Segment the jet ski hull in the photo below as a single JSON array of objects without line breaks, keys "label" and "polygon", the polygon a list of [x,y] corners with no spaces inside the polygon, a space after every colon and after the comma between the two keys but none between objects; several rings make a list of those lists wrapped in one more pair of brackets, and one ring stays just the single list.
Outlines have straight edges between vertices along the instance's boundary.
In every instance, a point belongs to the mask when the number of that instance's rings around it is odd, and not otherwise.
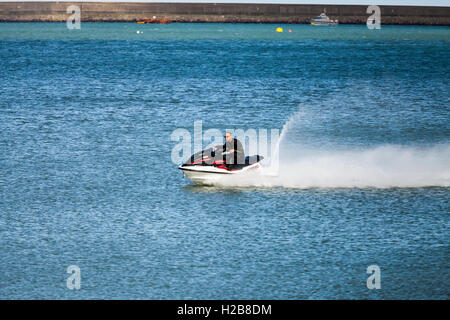
[{"label": "jet ski hull", "polygon": [[186,167],[180,166],[179,168],[184,174],[187,178],[196,184],[203,185],[210,185],[219,183],[236,176],[241,176],[246,173],[254,172],[260,169],[261,167],[259,163],[255,163],[238,170],[226,170],[226,169],[208,166],[198,166]]},{"label": "jet ski hull", "polygon": [[197,184],[212,184],[219,183],[237,175],[241,175],[247,172],[255,171],[261,168],[259,162],[265,158],[259,155],[249,156],[245,157],[243,164],[233,164],[229,166],[225,164],[225,161],[222,156],[216,157],[216,152],[212,149],[207,149],[202,151],[201,151],[194,154],[182,165],[179,168],[189,180]]}]

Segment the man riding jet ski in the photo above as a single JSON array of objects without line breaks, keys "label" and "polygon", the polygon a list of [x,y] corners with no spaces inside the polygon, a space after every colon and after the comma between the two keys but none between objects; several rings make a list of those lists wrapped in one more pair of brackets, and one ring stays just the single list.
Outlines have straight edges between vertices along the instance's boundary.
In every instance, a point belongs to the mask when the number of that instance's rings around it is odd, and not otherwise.
[{"label": "man riding jet ski", "polygon": [[211,148],[198,152],[191,156],[189,160],[179,167],[187,177],[195,183],[202,184],[206,184],[214,182],[221,178],[225,175],[242,173],[259,169],[261,167],[259,163],[263,158],[262,156],[256,155],[245,157],[244,150],[241,143],[238,139],[233,139],[232,134],[228,131],[225,135],[226,143],[222,146],[214,145],[214,148]]},{"label": "man riding jet ski", "polygon": [[226,132],[225,137],[224,135],[225,140],[225,144],[220,147],[216,144],[213,146],[216,148],[216,152],[220,156],[221,154],[223,159],[225,162],[225,166],[230,171],[234,164],[245,164],[245,153],[241,143],[238,139],[233,138],[231,132]]}]

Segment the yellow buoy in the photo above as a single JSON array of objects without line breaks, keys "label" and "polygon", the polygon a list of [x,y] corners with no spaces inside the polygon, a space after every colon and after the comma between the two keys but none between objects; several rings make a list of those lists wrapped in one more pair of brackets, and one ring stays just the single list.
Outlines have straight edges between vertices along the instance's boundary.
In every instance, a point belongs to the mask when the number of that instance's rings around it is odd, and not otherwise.
[{"label": "yellow buoy", "polygon": [[276,32],[283,32],[283,29],[280,27],[279,26],[276,30]]}]

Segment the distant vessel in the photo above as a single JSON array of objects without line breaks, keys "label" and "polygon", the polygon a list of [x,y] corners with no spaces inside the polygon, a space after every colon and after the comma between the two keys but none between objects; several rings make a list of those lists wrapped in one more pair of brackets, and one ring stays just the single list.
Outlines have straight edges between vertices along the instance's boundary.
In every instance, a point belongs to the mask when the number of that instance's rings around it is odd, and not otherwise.
[{"label": "distant vessel", "polygon": [[311,25],[325,26],[334,25],[338,25],[338,20],[334,20],[330,19],[324,12],[320,14],[320,15],[313,19],[311,19]]},{"label": "distant vessel", "polygon": [[157,24],[167,24],[172,23],[172,21],[166,18],[156,18],[155,16],[151,19],[142,19],[137,21],[137,23],[142,24],[152,23]]}]

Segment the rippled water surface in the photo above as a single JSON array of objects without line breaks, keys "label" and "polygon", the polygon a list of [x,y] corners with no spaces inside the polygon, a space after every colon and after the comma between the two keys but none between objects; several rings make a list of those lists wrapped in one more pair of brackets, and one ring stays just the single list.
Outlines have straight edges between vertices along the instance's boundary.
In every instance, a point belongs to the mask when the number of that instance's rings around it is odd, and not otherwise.
[{"label": "rippled water surface", "polygon": [[[306,25],[282,25],[284,33],[275,33],[276,25],[228,24],[193,24],[141,25],[129,23],[82,23],[82,30],[68,30],[63,23],[0,23],[0,298],[53,299],[386,299],[449,299],[450,130],[449,107],[450,28],[446,27],[385,26],[380,30],[369,30],[364,26],[313,27]],[[280,143],[280,169],[278,177],[230,186],[195,186],[184,178],[170,158],[176,142],[170,140],[172,131],[183,127],[192,133],[195,120],[203,120],[203,128],[279,129],[282,136]],[[81,291],[66,288],[67,266],[76,265],[81,268]],[[381,290],[368,290],[366,267],[377,264],[381,270]]]}]

